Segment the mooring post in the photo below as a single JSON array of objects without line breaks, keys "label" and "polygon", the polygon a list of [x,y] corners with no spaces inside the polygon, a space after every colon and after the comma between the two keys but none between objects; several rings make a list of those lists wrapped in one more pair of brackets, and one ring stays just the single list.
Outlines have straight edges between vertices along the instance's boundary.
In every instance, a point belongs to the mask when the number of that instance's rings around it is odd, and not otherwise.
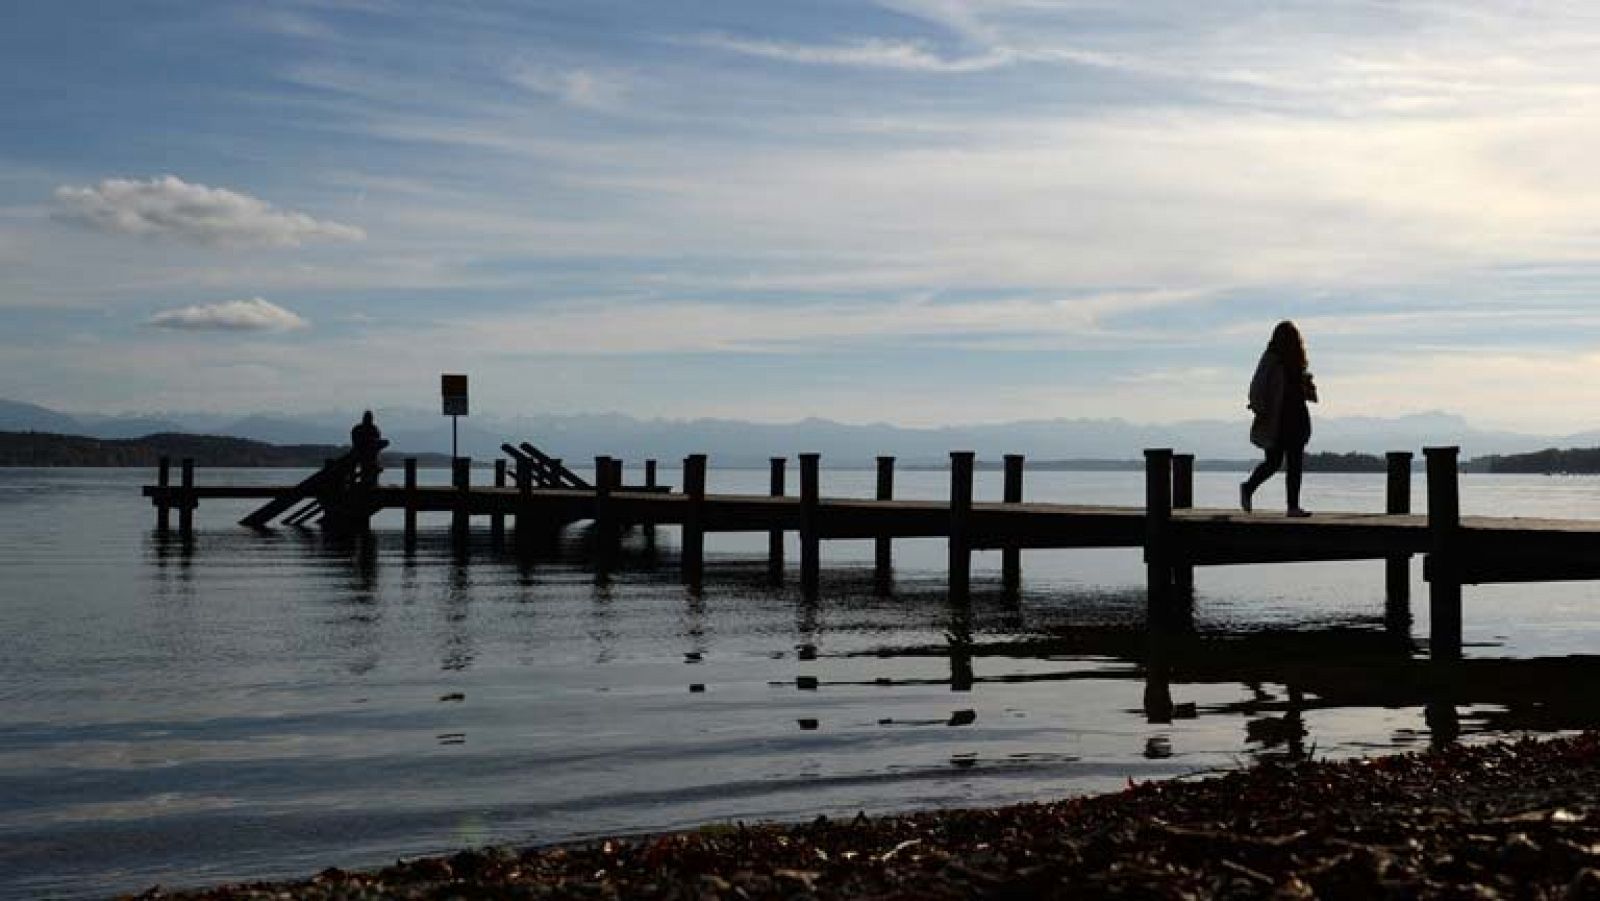
[{"label": "mooring post", "polygon": [[[1193,509],[1194,454],[1172,454],[1172,509]],[[1174,555],[1171,564],[1175,597],[1180,600],[1192,599],[1194,588],[1194,568],[1188,561],[1179,559]]]},{"label": "mooring post", "polygon": [[970,451],[951,451],[950,455],[951,473],[948,576],[950,598],[963,601],[969,596],[971,559],[970,519],[972,505],[975,453]]},{"label": "mooring post", "polygon": [[1169,529],[1172,506],[1172,449],[1145,449],[1146,488],[1144,557],[1147,571],[1147,620],[1150,629],[1157,631],[1168,631],[1174,622],[1172,573],[1169,540]]},{"label": "mooring post", "polygon": [[[768,550],[769,554],[768,567],[770,580],[775,583],[782,581],[784,568],[784,531],[781,527],[769,530]],[[787,457],[771,457],[770,462],[770,497],[783,497],[786,492],[786,469]]]},{"label": "mooring post", "polygon": [[157,505],[157,529],[159,533],[164,535],[170,531],[170,515],[171,505],[166,490],[170,488],[170,474],[171,462],[169,457],[161,456],[158,462],[158,488],[162,489],[158,496]]},{"label": "mooring post", "polygon": [[194,460],[190,458],[183,458],[181,462],[181,497],[179,509],[179,535],[185,539],[193,537],[193,516],[197,501],[194,495]]},{"label": "mooring post", "polygon": [[454,457],[452,461],[452,484],[456,491],[452,508],[452,533],[455,540],[464,541],[469,534],[470,512],[471,457]]},{"label": "mooring post", "polygon": [[802,594],[808,597],[816,597],[820,582],[820,536],[819,532],[820,494],[820,453],[800,453],[799,457],[800,465],[801,524],[800,529]]},{"label": "mooring post", "polygon": [[1430,586],[1430,656],[1436,660],[1453,660],[1460,657],[1462,638],[1462,605],[1458,468],[1458,447],[1424,448],[1428,496],[1428,522],[1431,541],[1426,569]]},{"label": "mooring post", "polygon": [[685,509],[682,543],[682,566],[684,582],[694,591],[699,591],[703,582],[704,546],[703,509],[706,486],[707,458],[706,454],[691,454],[685,458],[683,467],[684,491],[687,501]]},{"label": "mooring post", "polygon": [[[1003,502],[1009,504],[1020,504],[1023,499],[1023,486],[1025,458],[1019,454],[1008,454],[1004,456]],[[1002,549],[1002,583],[1004,591],[1008,594],[1015,594],[1020,590],[1021,572],[1021,549],[1012,542]]]},{"label": "mooring post", "polygon": [[[1386,557],[1386,625],[1389,631],[1408,635],[1411,623],[1410,604],[1410,554],[1398,554]],[[1386,453],[1387,471],[1386,513],[1390,515],[1407,515],[1411,513],[1411,474],[1413,454],[1405,450]]]},{"label": "mooring post", "polygon": [[[886,531],[876,535],[874,562],[875,579],[880,586],[892,578],[893,563],[892,556],[892,535]],[[877,456],[876,461],[876,500],[885,502],[894,499],[894,471],[896,458],[892,456]]]},{"label": "mooring post", "polygon": [[622,491],[624,475],[624,461],[620,458],[613,458],[612,463],[611,484],[614,491]]},{"label": "mooring post", "polygon": [[404,540],[408,543],[414,543],[417,536],[417,459],[413,457],[406,457],[403,462],[404,470]]},{"label": "mooring post", "polygon": [[[504,538],[505,515],[502,508],[497,506],[495,511],[491,516],[491,540],[497,544],[502,542]],[[504,458],[496,458],[494,468],[494,485],[497,489],[506,487],[507,473],[507,464]],[[498,497],[495,504],[499,504]]]},{"label": "mooring post", "polygon": [[594,485],[595,495],[593,509],[594,533],[598,560],[608,561],[617,541],[617,531],[613,517],[611,494],[615,487],[613,483],[615,469],[611,456],[595,456]]},{"label": "mooring post", "polygon": [[645,486],[648,488],[653,488],[657,486],[657,462],[654,458],[645,460]]},{"label": "mooring post", "polygon": [[516,479],[518,490],[518,502],[515,523],[515,536],[518,543],[525,546],[531,538],[533,525],[531,508],[532,494],[532,461],[525,457],[517,459]]}]

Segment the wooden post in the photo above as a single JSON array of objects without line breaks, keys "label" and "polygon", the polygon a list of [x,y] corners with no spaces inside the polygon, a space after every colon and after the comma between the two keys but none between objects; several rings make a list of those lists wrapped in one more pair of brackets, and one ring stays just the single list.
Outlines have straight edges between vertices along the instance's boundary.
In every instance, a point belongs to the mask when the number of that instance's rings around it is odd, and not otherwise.
[{"label": "wooden post", "polygon": [[158,487],[163,490],[157,501],[157,532],[165,536],[170,530],[170,516],[171,504],[164,490],[170,489],[170,474],[171,462],[169,457],[163,456],[158,459]]},{"label": "wooden post", "polygon": [[623,486],[624,470],[624,461],[620,458],[613,458],[612,463],[611,484],[613,491],[617,491],[621,490]]},{"label": "wooden post", "polygon": [[1167,631],[1174,622],[1171,558],[1168,537],[1172,503],[1172,451],[1168,449],[1145,449],[1146,488],[1144,557],[1147,571],[1147,622],[1152,631]]},{"label": "wooden post", "polygon": [[820,537],[819,533],[820,493],[820,453],[801,453],[799,457],[801,474],[800,483],[801,513],[800,541],[801,547],[801,575],[802,593],[807,597],[815,597],[818,593],[820,582]]},{"label": "wooden post", "polygon": [[525,457],[518,459],[516,479],[518,488],[518,503],[515,524],[516,541],[525,547],[531,539],[533,526],[531,508],[533,475],[532,468],[532,461]]},{"label": "wooden post", "polygon": [[648,488],[653,488],[657,486],[657,462],[654,458],[645,460],[645,486]]},{"label": "wooden post", "polygon": [[181,462],[181,485],[182,493],[179,510],[179,532],[181,537],[186,539],[193,538],[193,515],[197,502],[193,494],[194,484],[194,460],[190,458],[183,458]]},{"label": "wooden post", "polygon": [[[491,540],[498,545],[504,538],[505,514],[497,510],[491,516]],[[506,487],[507,471],[507,464],[504,458],[496,458],[494,468],[494,485],[497,489]]]},{"label": "wooden post", "polygon": [[1430,584],[1430,656],[1436,660],[1453,660],[1460,657],[1462,637],[1462,595],[1461,584],[1459,492],[1457,462],[1459,447],[1435,447],[1425,448],[1429,529],[1431,538],[1427,571]]},{"label": "wooden post", "polygon": [[609,561],[611,554],[617,543],[617,532],[612,513],[611,494],[614,489],[613,478],[616,472],[611,456],[595,456],[594,485],[595,494],[593,513],[597,557],[602,563]]},{"label": "wooden post", "polygon": [[964,600],[969,596],[971,554],[970,531],[970,518],[972,503],[975,453],[970,451],[951,451],[951,479],[948,576],[950,597],[955,600]]},{"label": "wooden post", "polygon": [[[1411,622],[1410,605],[1410,554],[1398,554],[1386,558],[1386,627],[1392,633],[1409,634]],[[1407,515],[1411,513],[1411,477],[1412,453],[1403,451],[1387,453],[1387,484],[1386,513],[1390,515]]]},{"label": "wooden post", "polygon": [[[1024,455],[1009,454],[1004,457],[1003,503],[1018,504],[1023,501]],[[1004,590],[1007,594],[1015,594],[1020,590],[1021,568],[1021,549],[1013,545],[1005,547],[1002,551],[1002,582]]]},{"label": "wooden post", "polygon": [[[1172,509],[1193,509],[1194,454],[1172,454]],[[1175,558],[1171,561],[1175,598],[1186,601],[1192,599],[1194,587],[1194,569],[1191,563]]]},{"label": "wooden post", "polygon": [[404,540],[408,543],[414,543],[417,536],[417,458],[408,456],[404,461],[404,489],[405,495],[404,518]]},{"label": "wooden post", "polygon": [[[784,531],[781,527],[769,530],[769,556],[768,567],[770,580],[775,583],[782,582],[785,563]],[[771,457],[770,462],[770,496],[775,497],[783,497],[786,492],[786,457]]]},{"label": "wooden post", "polygon": [[685,458],[683,467],[684,491],[687,501],[685,511],[682,542],[682,565],[684,581],[692,591],[699,591],[703,581],[704,548],[703,507],[706,483],[707,458],[705,454],[691,454]]},{"label": "wooden post", "polygon": [[468,537],[470,516],[471,457],[455,457],[452,462],[452,484],[456,490],[452,514],[452,536],[457,541],[463,541]]},{"label": "wooden post", "polygon": [[[875,539],[875,579],[881,585],[892,578],[892,536],[887,533],[880,533]],[[876,460],[876,491],[875,496],[878,501],[889,501],[893,499],[893,489],[895,460],[895,456],[878,456]]]}]

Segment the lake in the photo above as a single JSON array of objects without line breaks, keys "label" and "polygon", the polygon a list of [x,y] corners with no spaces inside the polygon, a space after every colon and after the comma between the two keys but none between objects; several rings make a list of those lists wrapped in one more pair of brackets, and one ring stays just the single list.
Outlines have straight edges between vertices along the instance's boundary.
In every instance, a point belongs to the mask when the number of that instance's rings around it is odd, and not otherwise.
[{"label": "lake", "polygon": [[[1196,572],[1195,649],[1161,674],[1172,715],[1153,713],[1142,633],[1144,571],[1138,550],[1024,552],[1021,596],[1001,592],[998,552],[975,554],[971,605],[947,602],[943,540],[897,540],[894,585],[874,583],[871,542],[824,542],[821,596],[807,602],[797,588],[798,543],[790,536],[788,580],[768,584],[764,535],[708,535],[705,591],[696,597],[678,584],[675,529],[632,534],[614,571],[597,574],[576,526],[559,549],[528,560],[491,543],[485,526],[462,553],[449,544],[447,517],[427,517],[414,553],[405,552],[398,513],[378,516],[370,541],[333,540],[312,529],[257,534],[234,525],[250,503],[204,502],[190,546],[153,534],[154,510],[138,495],[150,470],[0,470],[0,895],[76,897],[384,865],[396,858],[487,843],[535,844],[735,820],[794,820],[933,807],[988,805],[1115,789],[1134,781],[1219,771],[1268,755],[1336,757],[1590,725],[1586,705],[1457,685],[1444,700],[1398,687],[1353,691],[1351,659],[1410,672],[1427,632],[1426,587],[1413,563],[1413,623],[1386,635],[1381,561],[1208,568]],[[1468,663],[1504,660],[1513,676],[1562,656],[1600,653],[1600,583],[1466,587],[1464,614]],[[1463,513],[1600,518],[1600,478],[1463,475]],[[1028,500],[1141,504],[1142,472],[1029,472]],[[1383,475],[1309,474],[1304,498],[1311,509],[1383,510]],[[1233,505],[1241,473],[1196,473],[1197,506]],[[895,489],[905,498],[945,498],[947,473],[900,471]],[[767,472],[718,470],[712,463],[709,491],[765,493]],[[871,497],[873,472],[824,471],[823,495]],[[292,483],[296,471],[200,470],[199,482]],[[999,499],[1000,473],[978,473],[977,497]],[[1563,661],[1563,682],[1592,678],[1588,660]],[[1281,477],[1260,492],[1258,510],[1282,506]]]}]

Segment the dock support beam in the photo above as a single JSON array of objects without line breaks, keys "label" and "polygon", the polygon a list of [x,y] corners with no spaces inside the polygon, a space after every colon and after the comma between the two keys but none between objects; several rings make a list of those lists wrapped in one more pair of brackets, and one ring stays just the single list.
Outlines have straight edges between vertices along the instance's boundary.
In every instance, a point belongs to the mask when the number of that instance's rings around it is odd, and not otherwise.
[{"label": "dock support beam", "polygon": [[1145,449],[1146,490],[1145,533],[1144,557],[1147,571],[1147,622],[1152,631],[1169,631],[1174,622],[1171,556],[1169,544],[1169,530],[1172,505],[1172,451],[1168,449]]},{"label": "dock support beam", "polygon": [[[504,538],[505,516],[503,512],[496,512],[491,515],[491,540],[496,544],[502,543]],[[494,472],[494,485],[497,489],[506,487],[507,467],[505,458],[495,459]]]},{"label": "dock support beam", "polygon": [[[874,568],[875,581],[881,587],[886,587],[892,579],[893,573],[892,546],[892,537],[887,533],[878,535],[875,539]],[[877,456],[876,461],[876,489],[875,496],[878,501],[889,501],[893,499],[895,456]]]},{"label": "dock support beam", "polygon": [[[1385,562],[1385,628],[1392,634],[1408,635],[1411,623],[1410,600],[1410,554],[1399,554],[1388,557]],[[1405,450],[1386,453],[1387,472],[1386,513],[1390,515],[1407,515],[1411,513],[1411,470],[1413,455]]]},{"label": "dock support beam", "polygon": [[[1023,499],[1024,455],[1009,454],[1004,456],[1003,502],[1009,504],[1020,504]],[[1021,549],[1014,545],[1002,549],[1002,583],[1004,592],[1009,596],[1019,593],[1021,580]]]},{"label": "dock support beam", "polygon": [[683,467],[684,493],[687,499],[682,536],[682,566],[684,582],[692,592],[698,593],[702,588],[704,564],[704,532],[703,511],[706,488],[707,458],[706,454],[692,454],[685,458]]},{"label": "dock support beam", "polygon": [[[157,532],[164,536],[170,531],[170,513],[171,507],[164,490],[157,502]],[[170,486],[170,473],[171,463],[170,458],[163,456],[159,458],[158,469],[158,488],[167,490]]]},{"label": "dock support beam", "polygon": [[654,488],[657,484],[657,460],[648,458],[645,462],[645,486],[648,488]]},{"label": "dock support beam", "polygon": [[1462,600],[1460,550],[1460,525],[1457,447],[1425,448],[1430,540],[1430,552],[1426,567],[1430,586],[1430,656],[1435,660],[1454,660],[1460,658],[1462,639]]},{"label": "dock support beam", "polygon": [[533,536],[532,505],[532,461],[525,457],[517,459],[516,481],[518,490],[518,500],[516,516],[514,524],[515,538],[518,545],[524,549],[528,547]]},{"label": "dock support beam", "polygon": [[403,460],[404,474],[404,542],[410,546],[416,542],[417,534],[417,461],[416,457],[408,457]]},{"label": "dock support beam", "polygon": [[950,454],[951,478],[948,580],[951,600],[966,600],[970,592],[971,553],[970,519],[972,504],[975,453],[970,451],[954,451]]},{"label": "dock support beam", "polygon": [[[782,582],[785,563],[784,558],[784,529],[776,528],[768,531],[768,570],[769,580],[775,584]],[[786,492],[786,457],[771,457],[770,462],[770,497],[783,497]]]},{"label": "dock support beam", "polygon": [[800,482],[801,512],[800,542],[801,548],[801,579],[802,593],[807,597],[815,597],[818,593],[820,578],[820,538],[819,534],[820,478],[820,455],[816,453],[803,453],[799,455],[801,474]]},{"label": "dock support beam", "polygon": [[595,494],[593,513],[596,557],[603,567],[610,561],[617,544],[618,532],[612,510],[611,494],[614,488],[615,469],[612,458],[608,456],[595,456],[594,484]]},{"label": "dock support beam", "polygon": [[[1176,454],[1172,454],[1172,509],[1193,509],[1194,454]],[[1174,597],[1175,601],[1186,603],[1192,601],[1194,589],[1194,568],[1192,564],[1175,556],[1171,562]]]},{"label": "dock support beam", "polygon": [[179,536],[185,540],[193,538],[193,516],[197,501],[193,495],[194,483],[194,459],[185,457],[181,462],[181,483],[182,493],[179,506]]},{"label": "dock support beam", "polygon": [[452,514],[452,536],[455,541],[463,542],[467,539],[469,531],[470,513],[471,457],[455,457],[452,462],[452,483],[457,492]]}]

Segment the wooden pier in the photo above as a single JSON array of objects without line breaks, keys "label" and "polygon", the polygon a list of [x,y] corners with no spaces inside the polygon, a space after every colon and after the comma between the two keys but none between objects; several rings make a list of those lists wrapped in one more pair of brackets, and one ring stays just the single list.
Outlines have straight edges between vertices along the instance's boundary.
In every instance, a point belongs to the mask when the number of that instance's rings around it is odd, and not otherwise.
[{"label": "wooden pier", "polygon": [[1145,505],[1141,508],[1024,502],[1024,459],[1007,455],[1001,501],[980,501],[973,496],[975,454],[952,451],[948,501],[897,500],[893,496],[894,458],[878,457],[874,499],[823,497],[819,454],[799,454],[799,494],[787,494],[785,457],[771,460],[771,489],[768,495],[713,495],[706,493],[706,455],[691,455],[683,461],[683,489],[675,493],[656,483],[654,461],[647,462],[644,484],[625,485],[621,460],[597,457],[592,485],[530,445],[504,445],[515,472],[497,460],[493,485],[473,487],[471,460],[456,459],[450,486],[418,486],[415,460],[406,460],[403,483],[353,488],[344,474],[349,461],[335,461],[297,486],[212,486],[195,484],[193,462],[182,461],[180,483],[172,484],[170,463],[162,461],[156,484],[143,489],[157,509],[157,530],[170,530],[170,510],[179,510],[179,537],[192,536],[194,509],[204,499],[261,499],[268,502],[242,522],[260,528],[301,504],[287,521],[303,522],[314,513],[330,528],[361,529],[380,510],[403,510],[406,541],[415,541],[419,511],[450,512],[454,537],[465,539],[473,517],[488,517],[492,535],[501,536],[509,517],[517,544],[531,546],[575,522],[593,521],[599,553],[606,554],[627,526],[680,526],[683,581],[697,591],[704,577],[704,535],[715,532],[767,532],[771,571],[782,579],[784,532],[800,536],[800,588],[810,596],[819,590],[821,541],[874,539],[876,573],[886,579],[892,569],[892,540],[925,536],[948,539],[950,595],[959,602],[969,594],[973,551],[1002,550],[1002,585],[1013,592],[1021,583],[1023,549],[1142,548],[1146,562],[1149,624],[1159,631],[1181,627],[1192,599],[1195,567],[1311,561],[1383,560],[1389,620],[1409,623],[1410,558],[1422,554],[1429,591],[1431,654],[1447,660],[1460,656],[1462,584],[1600,579],[1600,521],[1460,517],[1456,447],[1426,448],[1427,513],[1411,514],[1411,453],[1388,454],[1387,513],[1322,512],[1304,519],[1265,512],[1193,508],[1193,458],[1164,448],[1145,451]]}]

